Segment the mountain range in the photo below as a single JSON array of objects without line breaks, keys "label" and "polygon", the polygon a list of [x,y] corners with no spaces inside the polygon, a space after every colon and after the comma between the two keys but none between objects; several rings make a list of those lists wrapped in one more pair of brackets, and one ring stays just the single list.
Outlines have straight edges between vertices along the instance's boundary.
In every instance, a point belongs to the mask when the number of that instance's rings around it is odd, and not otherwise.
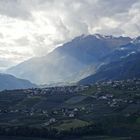
[{"label": "mountain range", "polygon": [[38,87],[34,84],[33,84],[27,80],[20,79],[8,74],[0,74],[0,91],[3,90],[7,90],[20,89],[33,88]]},{"label": "mountain range", "polygon": [[85,78],[79,81],[79,84],[91,84],[91,83],[107,81],[112,80],[112,81],[117,80],[125,80],[129,79],[140,78],[140,53],[133,53],[129,55],[121,60],[115,61],[102,66],[98,69],[96,73]]},{"label": "mountain range", "polygon": [[102,65],[109,63],[113,60],[118,59],[117,57],[118,55],[122,57],[127,54],[131,52],[127,51],[123,51],[123,47],[132,44],[138,44],[137,40],[136,39],[132,39],[129,37],[122,37],[124,36],[117,37],[109,36],[105,36],[98,34],[94,34],[96,35],[82,35],[78,37],[75,38],[69,42],[64,44],[45,56],[37,58],[33,58],[24,62],[21,63],[7,70],[7,73],[11,74],[17,77],[22,78],[29,80],[34,83],[41,84],[49,84],[65,82],[69,83],[76,82],[90,75],[95,74]]}]

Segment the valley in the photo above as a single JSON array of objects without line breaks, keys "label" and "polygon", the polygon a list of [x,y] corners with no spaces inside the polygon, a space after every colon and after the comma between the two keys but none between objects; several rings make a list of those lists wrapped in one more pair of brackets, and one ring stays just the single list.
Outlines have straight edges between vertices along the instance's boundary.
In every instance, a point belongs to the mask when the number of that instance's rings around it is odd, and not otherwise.
[{"label": "valley", "polygon": [[5,72],[10,74],[0,74],[0,139],[7,140],[10,138],[17,139],[31,139],[42,140],[46,139],[79,140],[92,140],[96,139],[107,140],[139,140],[140,136],[140,57],[140,37],[134,38],[119,36],[120,37],[106,36],[98,34],[92,35],[83,35],[76,37],[70,41],[58,47],[51,52],[44,56],[32,58],[6,70]]},{"label": "valley", "polygon": [[140,0],[0,0],[0,140],[140,140],[140,23]]},{"label": "valley", "polygon": [[135,140],[139,138],[140,126],[140,79],[133,79],[129,80],[113,81],[97,83],[88,85],[55,87],[39,88],[16,90],[5,90],[0,93],[0,135],[9,136],[38,137],[56,139],[60,138],[63,139],[66,137],[70,138],[70,136],[77,140],[78,138],[88,140],[92,139],[97,137],[105,140],[108,139],[118,140],[121,139],[126,139]]}]

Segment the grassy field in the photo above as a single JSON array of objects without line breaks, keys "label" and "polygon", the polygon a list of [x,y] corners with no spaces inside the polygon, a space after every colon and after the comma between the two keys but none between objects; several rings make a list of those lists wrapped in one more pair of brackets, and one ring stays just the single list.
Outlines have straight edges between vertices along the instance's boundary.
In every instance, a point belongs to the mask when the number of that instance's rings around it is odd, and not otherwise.
[{"label": "grassy field", "polygon": [[73,97],[66,101],[67,104],[75,104],[80,102],[87,98],[87,96],[82,96],[81,95]]},{"label": "grassy field", "polygon": [[17,105],[18,108],[24,107],[28,107],[29,108],[34,106],[34,105],[42,100],[42,97],[38,96],[34,96],[36,97],[30,97],[25,99],[21,102],[18,104]]},{"label": "grassy field", "polygon": [[54,128],[55,128],[59,130],[70,130],[72,128],[76,128],[83,127],[89,125],[89,123],[88,122],[76,119],[71,119],[73,120],[65,120],[61,122],[54,126]]}]

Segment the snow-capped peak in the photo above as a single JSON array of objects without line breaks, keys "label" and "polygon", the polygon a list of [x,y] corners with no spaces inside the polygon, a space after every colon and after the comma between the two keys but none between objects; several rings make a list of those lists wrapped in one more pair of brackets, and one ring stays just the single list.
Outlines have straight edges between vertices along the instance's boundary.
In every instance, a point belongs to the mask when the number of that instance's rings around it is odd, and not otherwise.
[{"label": "snow-capped peak", "polygon": [[98,34],[94,34],[94,36],[98,39],[112,39],[114,37],[111,35],[104,35]]}]

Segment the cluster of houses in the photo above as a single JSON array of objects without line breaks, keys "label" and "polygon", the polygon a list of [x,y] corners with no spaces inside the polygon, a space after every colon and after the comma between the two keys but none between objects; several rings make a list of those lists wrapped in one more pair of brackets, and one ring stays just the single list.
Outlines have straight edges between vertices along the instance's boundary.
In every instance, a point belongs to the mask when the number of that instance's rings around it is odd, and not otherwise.
[{"label": "cluster of houses", "polygon": [[[140,105],[140,100],[133,100],[133,98],[123,98],[115,96],[114,93],[104,93],[106,92],[102,90],[102,87],[109,86],[112,88],[117,89],[132,91],[140,90],[140,80],[132,79],[134,80],[120,81],[113,81],[98,83],[97,82],[94,86],[98,87],[96,88],[96,92],[88,96],[92,98],[97,102],[99,101],[103,101],[109,106],[107,107],[113,108],[118,107],[125,104],[131,104],[135,103]],[[0,110],[0,114],[5,113],[18,113],[23,114],[29,116],[33,116],[39,114],[46,116],[46,122],[43,124],[46,126],[50,125],[56,122],[57,122],[58,118],[76,118],[81,113],[90,113],[94,108],[94,104],[91,103],[89,106],[85,106],[83,103],[83,106],[77,107],[70,107],[72,108],[66,107],[64,109],[64,107],[51,110],[51,111],[43,109],[25,108],[27,109],[11,109],[13,108],[6,109],[2,109]],[[22,91],[27,95],[27,97],[48,95],[57,94],[61,95],[62,94],[78,94],[84,91],[85,90],[89,89],[92,85],[85,85],[87,86],[82,85],[80,86],[72,86],[56,87],[40,88],[30,89],[26,89]],[[140,97],[140,94],[137,94],[135,95]]]},{"label": "cluster of houses", "polygon": [[69,86],[55,87],[40,88],[29,89],[25,89],[23,90],[24,92],[25,93],[33,95],[31,96],[36,95],[48,95],[52,94],[50,95],[57,94],[67,94],[78,93],[89,88],[89,85],[82,85],[78,86]]},{"label": "cluster of houses", "polygon": [[134,79],[136,78],[132,79],[124,80],[114,81],[110,81],[98,83],[98,82],[94,85],[96,85],[100,87],[101,86],[112,86],[113,88],[117,88],[130,90],[134,91],[135,90],[140,90],[140,79]]}]

